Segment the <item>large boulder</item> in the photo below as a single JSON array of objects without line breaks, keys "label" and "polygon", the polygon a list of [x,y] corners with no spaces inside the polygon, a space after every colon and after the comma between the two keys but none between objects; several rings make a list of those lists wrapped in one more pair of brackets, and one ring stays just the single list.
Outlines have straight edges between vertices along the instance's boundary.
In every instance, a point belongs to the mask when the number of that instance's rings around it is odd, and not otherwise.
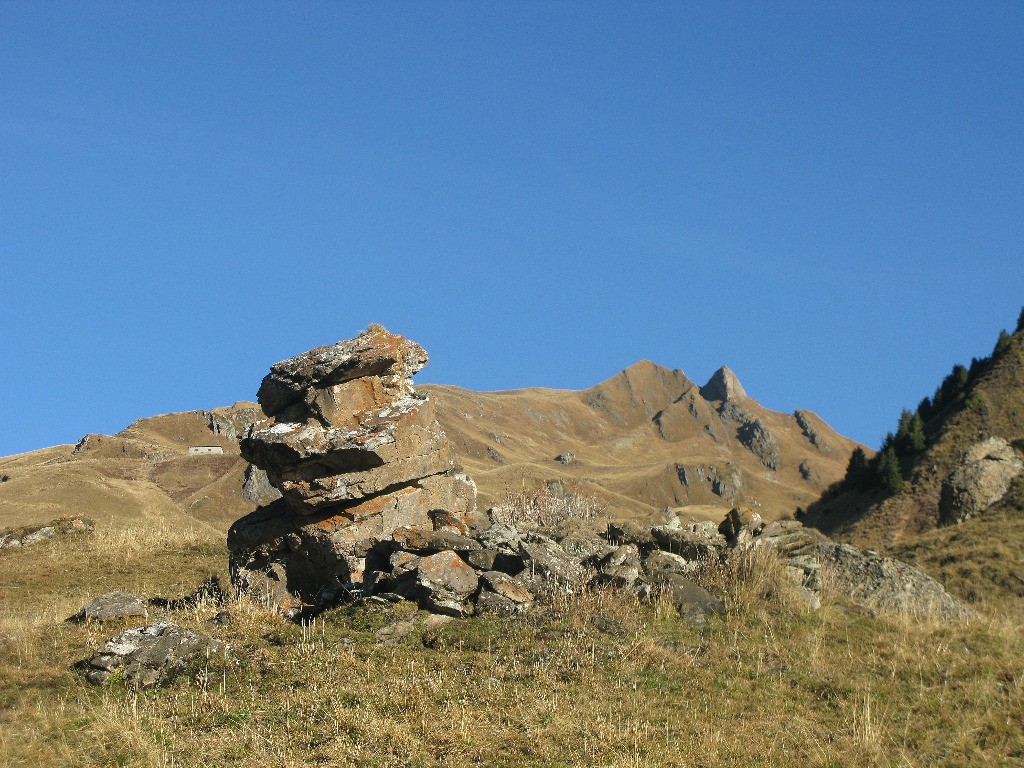
[{"label": "large boulder", "polygon": [[958,524],[982,513],[1006,494],[1012,481],[1024,471],[1024,462],[1021,457],[1007,441],[998,437],[992,437],[973,446],[965,453],[955,469],[943,483],[940,498],[940,520],[947,524]]},{"label": "large boulder", "polygon": [[840,593],[869,608],[926,618],[963,619],[974,615],[973,611],[951,595],[936,581],[915,568],[898,560],[859,550],[849,545],[830,543],[819,547],[818,558],[826,577]]}]

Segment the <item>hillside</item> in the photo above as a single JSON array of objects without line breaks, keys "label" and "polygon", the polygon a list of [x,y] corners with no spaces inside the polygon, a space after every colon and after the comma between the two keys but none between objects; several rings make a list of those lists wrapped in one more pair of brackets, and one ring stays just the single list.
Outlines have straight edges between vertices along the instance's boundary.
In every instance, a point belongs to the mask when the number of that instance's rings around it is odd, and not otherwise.
[{"label": "hillside", "polygon": [[1024,438],[1024,331],[1019,331],[1007,339],[999,354],[971,366],[976,373],[967,390],[926,422],[927,447],[904,472],[906,480],[899,492],[888,496],[881,490],[860,491],[837,487],[809,509],[804,521],[834,536],[865,546],[913,542],[916,535],[932,530],[939,525],[939,505],[942,483],[953,471],[963,455],[971,446],[990,437],[1000,437],[1022,449]]},{"label": "hillside", "polygon": [[764,516],[775,519],[815,500],[828,485],[842,476],[855,443],[839,435],[814,413],[799,410],[792,415],[769,411],[748,395],[729,368],[722,368],[701,388],[680,372],[643,360],[594,387],[582,391],[535,389],[481,393],[450,386],[423,386],[437,402],[439,418],[467,470],[480,487],[482,505],[499,503],[506,492],[532,489],[544,483],[593,495],[606,501],[613,513],[628,516],[644,514],[667,507],[748,505],[759,509]]},{"label": "hillside", "polygon": [[[4,527],[41,523],[66,514],[81,514],[103,523],[179,525],[202,523],[222,531],[233,521],[256,507],[241,495],[247,463],[239,457],[237,437],[260,413],[254,403],[240,403],[230,407],[170,414],[138,420],[116,435],[88,434],[75,445],[62,445],[0,459],[0,518]],[[190,446],[219,447],[221,454],[189,456]]]},{"label": "hillside", "polygon": [[[720,508],[738,504],[756,507],[767,518],[778,518],[810,503],[843,474],[855,443],[839,435],[815,414],[803,410],[791,415],[770,411],[748,396],[731,370],[723,367],[701,388],[681,373],[644,360],[590,389],[579,391],[532,389],[482,393],[451,386],[421,386],[436,401],[439,419],[465,467],[478,484],[481,508],[502,502],[508,492],[532,491],[546,484],[557,492],[580,492],[597,497],[617,517],[638,517],[669,507],[691,507],[690,514],[701,516],[701,507],[714,507],[709,516],[721,515]],[[184,522],[196,520],[222,530],[256,506],[240,495],[247,463],[238,456],[237,437],[262,414],[254,403],[241,402],[231,407],[142,418],[114,436],[86,435],[76,446],[64,445],[0,459],[0,475],[10,479],[0,484],[0,518],[5,526],[41,523],[63,514],[82,514],[99,520]],[[216,446],[224,451],[219,455],[188,456],[189,446]]]}]

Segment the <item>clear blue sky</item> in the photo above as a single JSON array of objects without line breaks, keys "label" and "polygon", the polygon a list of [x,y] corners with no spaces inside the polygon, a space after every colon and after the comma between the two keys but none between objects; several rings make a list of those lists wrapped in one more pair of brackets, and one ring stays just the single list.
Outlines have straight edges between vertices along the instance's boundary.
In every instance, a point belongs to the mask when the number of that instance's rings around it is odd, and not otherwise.
[{"label": "clear blue sky", "polygon": [[138,417],[250,400],[271,363],[379,322],[425,345],[433,360],[418,379],[479,389],[588,387],[645,357],[703,381],[722,363],[734,368],[750,394],[775,410],[813,409],[842,432],[872,446],[957,363],[990,353],[999,329],[1014,327],[1024,294],[1024,4],[1005,3],[571,3],[57,3],[0,1],[0,361],[0,455],[76,440],[86,432],[116,432]]}]

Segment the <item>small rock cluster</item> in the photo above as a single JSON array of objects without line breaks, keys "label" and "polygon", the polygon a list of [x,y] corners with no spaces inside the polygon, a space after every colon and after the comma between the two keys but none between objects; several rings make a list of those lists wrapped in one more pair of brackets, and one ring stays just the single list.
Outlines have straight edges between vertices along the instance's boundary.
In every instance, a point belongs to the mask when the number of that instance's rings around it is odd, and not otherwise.
[{"label": "small rock cluster", "polygon": [[268,420],[253,425],[241,441],[242,456],[261,469],[282,498],[235,522],[228,534],[232,580],[239,591],[263,595],[289,616],[337,591],[361,590],[369,571],[379,571],[378,546],[401,527],[443,531],[465,525],[475,512],[476,486],[459,471],[452,448],[436,420],[433,402],[413,389],[410,378],[428,362],[422,347],[377,325],[355,338],[318,348],[274,365],[259,389],[258,400]]},{"label": "small rock cluster", "polygon": [[80,516],[64,516],[42,525],[23,527],[0,532],[0,550],[26,547],[53,538],[91,532],[95,529],[93,522],[87,518]]}]

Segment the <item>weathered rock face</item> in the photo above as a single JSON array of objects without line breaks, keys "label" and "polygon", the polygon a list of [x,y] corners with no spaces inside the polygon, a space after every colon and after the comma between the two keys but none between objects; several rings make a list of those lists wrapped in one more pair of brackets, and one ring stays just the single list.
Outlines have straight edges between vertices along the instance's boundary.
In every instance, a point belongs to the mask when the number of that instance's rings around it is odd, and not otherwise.
[{"label": "weathered rock face", "polygon": [[1001,438],[993,437],[976,444],[964,455],[957,467],[943,483],[940,499],[940,520],[947,524],[958,524],[983,512],[1006,494],[1012,481],[1024,471],[1024,461],[1009,443]]},{"label": "weathered rock face", "polygon": [[241,441],[241,455],[265,473],[269,483],[283,497],[236,522],[228,533],[232,578],[237,589],[264,595],[288,614],[337,590],[362,589],[371,550],[401,528],[459,530],[475,511],[476,490],[471,480],[458,473],[453,451],[436,421],[433,402],[415,392],[409,379],[428,362],[423,348],[376,325],[356,338],[313,350],[274,365],[259,389],[259,401],[269,419],[254,425]]}]

